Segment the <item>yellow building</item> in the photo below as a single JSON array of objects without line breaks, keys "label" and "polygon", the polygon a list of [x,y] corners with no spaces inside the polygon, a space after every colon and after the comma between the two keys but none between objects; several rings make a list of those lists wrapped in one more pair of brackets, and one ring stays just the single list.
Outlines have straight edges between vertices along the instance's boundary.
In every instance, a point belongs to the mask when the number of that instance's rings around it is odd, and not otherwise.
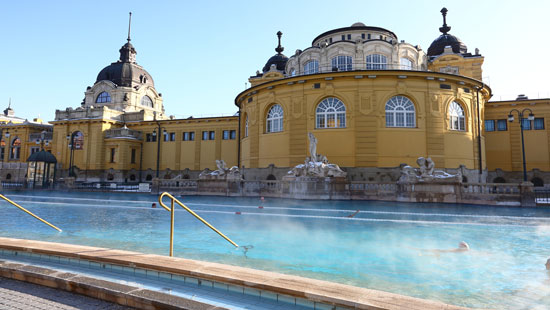
[{"label": "yellow building", "polygon": [[523,132],[525,155],[526,178],[537,186],[542,186],[550,183],[550,136],[548,131],[550,116],[550,99],[539,99],[531,100],[521,94],[516,100],[508,101],[494,101],[486,103],[484,134],[486,138],[486,153],[489,173],[488,182],[506,183],[521,182],[523,178],[522,132],[520,122],[520,112],[523,119]]},{"label": "yellow building", "polygon": [[215,169],[215,159],[224,159],[228,165],[237,165],[237,131],[238,123],[236,117],[225,117],[177,119],[165,116],[161,93],[156,91],[152,76],[142,67],[136,63],[136,51],[128,38],[128,42],[121,47],[119,60],[101,70],[93,86],[87,88],[84,99],[80,107],[57,110],[55,120],[51,122],[54,126],[53,152],[59,161],[59,176],[74,176],[77,181],[88,182],[108,181],[129,182],[151,181],[154,177],[167,178],[196,178],[202,169]]},{"label": "yellow building", "polygon": [[[515,122],[506,122],[511,110],[524,111],[525,119],[532,112],[535,118],[524,122],[527,177],[537,185],[550,183],[550,137],[548,133],[550,106],[550,99],[529,100],[521,97],[513,101],[489,102],[492,90],[481,81],[484,58],[477,49],[472,55],[461,40],[451,34],[446,21],[447,9],[442,9],[443,24],[439,29],[442,34],[433,41],[427,50],[399,39],[393,31],[360,23],[324,32],[312,40],[311,45],[289,57],[284,56],[280,31],[276,54],[249,80],[251,87],[236,96],[237,116],[177,119],[166,114],[161,93],[156,90],[152,76],[136,62],[136,51],[129,38],[119,51],[119,59],[101,70],[92,86],[86,88],[84,101],[78,106],[56,111],[52,129],[16,117],[10,107],[1,115],[3,167],[23,163],[36,146],[33,140],[44,128],[53,132],[49,146],[58,161],[56,176],[64,178],[71,176],[78,182],[150,182],[156,177],[164,179],[183,178],[196,179],[203,169],[216,169],[215,161],[222,158],[228,166],[239,166],[246,180],[281,179],[293,167],[304,162],[309,155],[308,133],[313,133],[317,139],[317,152],[344,169],[350,181],[394,182],[399,178],[401,164],[416,166],[417,157],[430,157],[438,168],[453,173],[460,170],[464,182],[518,182],[522,180],[521,133],[518,122],[520,115],[515,111]],[[1,180],[7,179],[7,169],[2,169]],[[12,154],[20,146],[18,158]],[[11,177],[22,173],[9,171]],[[4,134],[9,130],[11,139]]]},{"label": "yellow building", "polygon": [[[0,180],[18,182],[24,180],[26,176],[27,163],[26,162],[29,156],[34,153],[40,151],[41,145],[47,151],[51,152],[52,146],[52,126],[37,118],[32,121],[30,121],[17,117],[10,104],[7,109],[5,109],[3,114],[0,114]],[[42,144],[42,132],[44,132],[43,140]]]},{"label": "yellow building", "polygon": [[318,153],[326,156],[330,162],[345,168],[352,176],[355,168],[398,167],[401,163],[413,165],[419,156],[430,156],[438,168],[456,169],[463,165],[474,174],[487,168],[483,154],[485,142],[480,133],[484,105],[491,96],[491,90],[480,81],[483,58],[479,53],[471,55],[461,41],[447,32],[451,29],[445,24],[439,29],[444,33],[431,44],[427,55],[420,47],[399,40],[392,31],[355,22],[352,26],[328,31],[315,38],[310,46],[288,58],[282,54],[279,31],[279,45],[276,49],[277,54],[270,58],[261,72],[250,78],[252,87],[240,93],[235,100],[241,115],[241,165],[248,168],[262,168],[272,164],[279,167],[291,167],[303,163],[308,153],[307,133],[312,132],[318,139]]}]

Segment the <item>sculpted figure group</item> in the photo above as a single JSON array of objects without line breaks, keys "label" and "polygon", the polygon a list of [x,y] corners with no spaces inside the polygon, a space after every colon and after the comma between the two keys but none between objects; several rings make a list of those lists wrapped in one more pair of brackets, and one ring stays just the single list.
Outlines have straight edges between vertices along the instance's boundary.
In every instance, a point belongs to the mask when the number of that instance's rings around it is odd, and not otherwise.
[{"label": "sculpted figure group", "polygon": [[441,170],[435,170],[435,165],[433,161],[430,157],[425,158],[423,157],[419,157],[416,162],[420,168],[414,168],[410,166],[406,165],[402,166],[401,171],[401,175],[398,183],[431,182],[435,180],[455,180],[461,183],[462,177],[460,174],[460,169],[458,174],[454,175]]},{"label": "sculpted figure group", "polygon": [[317,144],[318,140],[312,133],[308,133],[309,141],[309,146],[310,156],[306,158],[305,163],[296,166],[289,171],[288,175],[292,177],[346,177],[346,172],[342,171],[338,165],[334,164],[330,164],[326,156],[317,154]]},{"label": "sculpted figure group", "polygon": [[237,179],[239,180],[243,178],[237,166],[234,166],[228,169],[224,160],[216,160],[216,165],[218,169],[213,171],[206,169],[200,173],[199,178],[200,179]]}]

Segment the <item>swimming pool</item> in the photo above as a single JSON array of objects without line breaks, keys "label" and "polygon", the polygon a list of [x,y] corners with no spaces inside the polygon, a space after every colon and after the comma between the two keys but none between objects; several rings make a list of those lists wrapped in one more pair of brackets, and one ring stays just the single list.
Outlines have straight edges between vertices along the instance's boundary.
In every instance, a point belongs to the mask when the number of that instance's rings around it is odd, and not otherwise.
[{"label": "swimming pool", "polygon": [[[267,199],[262,203],[258,198],[196,197],[189,196],[180,199],[242,247],[236,249],[183,210],[176,212],[174,256],[222,263],[303,276],[435,300],[468,307],[512,309],[539,306],[550,302],[550,275],[543,267],[550,254],[550,209],[531,209],[442,204],[412,204],[388,202],[344,201],[314,201]],[[151,209],[155,196],[137,194],[34,192],[6,192],[7,196],[63,230],[60,234],[4,202],[0,203],[0,236],[105,247],[168,255],[169,221],[170,213],[161,208]],[[426,250],[455,248],[462,239],[469,243],[471,251],[464,253],[437,253]]]}]

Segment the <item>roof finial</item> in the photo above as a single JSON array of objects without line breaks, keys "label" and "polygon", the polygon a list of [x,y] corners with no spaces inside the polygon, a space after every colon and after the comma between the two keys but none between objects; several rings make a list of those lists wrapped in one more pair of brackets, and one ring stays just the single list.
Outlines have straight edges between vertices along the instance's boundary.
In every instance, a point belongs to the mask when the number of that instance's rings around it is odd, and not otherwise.
[{"label": "roof finial", "polygon": [[444,7],[443,7],[440,12],[442,13],[443,17],[443,26],[439,28],[440,32],[444,33],[442,34],[447,34],[451,29],[451,27],[447,26],[446,21],[446,17],[448,10]]},{"label": "roof finial", "polygon": [[9,99],[9,104],[8,109],[11,108],[11,96]]},{"label": "roof finial", "polygon": [[129,12],[129,20],[128,35],[127,41],[130,42],[131,40],[130,36],[131,30],[131,18],[132,12]]},{"label": "roof finial", "polygon": [[276,49],[275,49],[278,54],[280,54],[284,51],[284,47],[281,46],[281,40],[282,32],[280,31],[277,32],[278,40],[278,45]]}]

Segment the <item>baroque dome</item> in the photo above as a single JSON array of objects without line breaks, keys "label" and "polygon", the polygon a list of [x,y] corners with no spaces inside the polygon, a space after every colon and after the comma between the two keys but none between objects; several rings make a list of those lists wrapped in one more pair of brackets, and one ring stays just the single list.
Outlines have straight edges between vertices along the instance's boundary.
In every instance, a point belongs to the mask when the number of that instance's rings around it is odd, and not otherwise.
[{"label": "baroque dome", "polygon": [[448,33],[452,28],[446,24],[446,16],[448,11],[446,8],[442,8],[441,12],[443,17],[443,25],[438,29],[442,34],[437,38],[433,41],[428,49],[428,56],[434,56],[441,55],[444,51],[445,47],[450,46],[453,52],[463,54],[467,53],[467,46],[458,38]]},{"label": "baroque dome", "polygon": [[462,54],[467,53],[467,47],[460,39],[455,36],[446,33],[441,35],[433,41],[428,49],[428,56],[435,56],[440,55],[443,53],[446,46],[451,46],[454,53],[458,53]]},{"label": "baroque dome", "polygon": [[269,58],[262,70],[264,73],[270,70],[271,65],[276,65],[276,69],[280,71],[285,71],[286,64],[288,60],[288,57],[281,53],[284,51],[284,47],[281,46],[281,39],[282,33],[280,30],[278,33],[277,31],[278,41],[279,43],[276,49],[274,50],[278,53],[273,56]]},{"label": "baroque dome", "polygon": [[108,80],[119,86],[126,87],[131,87],[145,85],[149,85],[154,87],[154,82],[150,74],[142,67],[137,64],[135,60],[135,55],[138,54],[128,38],[128,42],[122,46],[120,50],[120,59],[116,62],[111,63],[110,65],[102,69],[98,75],[96,81],[96,83],[103,80]]}]

